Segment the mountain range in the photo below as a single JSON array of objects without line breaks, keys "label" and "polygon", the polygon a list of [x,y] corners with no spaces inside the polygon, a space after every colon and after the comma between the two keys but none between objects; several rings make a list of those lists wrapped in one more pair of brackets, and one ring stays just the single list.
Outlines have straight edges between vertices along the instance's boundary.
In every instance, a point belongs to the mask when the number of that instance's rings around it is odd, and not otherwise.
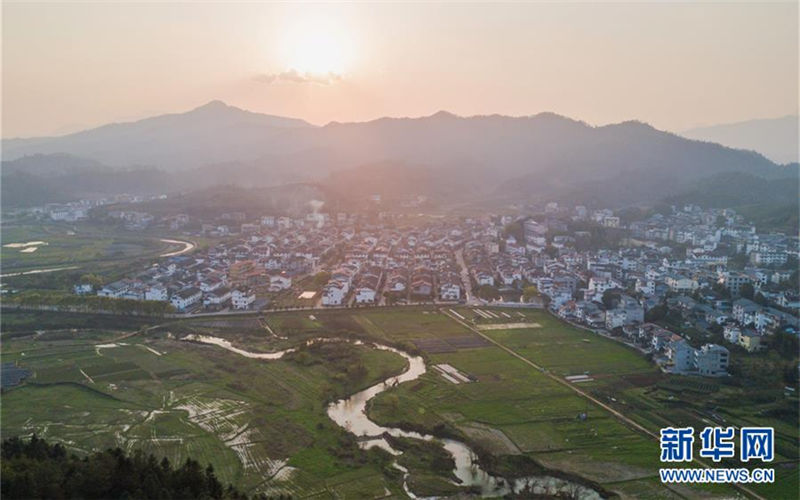
[{"label": "mountain range", "polygon": [[[7,194],[15,201],[33,203],[60,191],[64,197],[86,196],[95,191],[185,192],[229,183],[250,188],[310,181],[328,185],[332,192],[350,196],[381,194],[391,197],[418,194],[461,203],[472,200],[496,200],[502,203],[547,199],[564,199],[606,206],[646,203],[691,191],[698,181],[735,171],[766,180],[797,178],[798,164],[780,165],[755,152],[686,138],[634,121],[597,127],[552,113],[515,117],[497,115],[462,117],[443,111],[421,118],[383,118],[366,122],[313,125],[302,120],[254,113],[214,101],[185,113],[164,115],[133,122],[113,124],[60,137],[3,140],[3,205],[8,205]],[[35,191],[38,178],[46,193],[13,194],[16,184]]]},{"label": "mountain range", "polygon": [[779,118],[750,120],[741,122],[701,127],[683,131],[680,135],[688,138],[719,143],[729,147],[757,151],[777,163],[791,163],[800,161],[800,129],[799,122],[800,118],[796,114]]}]

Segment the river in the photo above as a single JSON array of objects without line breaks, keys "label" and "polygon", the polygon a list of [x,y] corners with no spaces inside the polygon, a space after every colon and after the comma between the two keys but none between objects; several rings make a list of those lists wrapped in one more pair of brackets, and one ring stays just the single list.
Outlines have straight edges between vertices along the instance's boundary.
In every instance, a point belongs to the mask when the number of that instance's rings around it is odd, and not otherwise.
[{"label": "river", "polygon": [[[387,379],[348,397],[329,404],[326,414],[339,426],[359,437],[362,449],[377,446],[396,456],[402,454],[391,447],[384,435],[429,441],[438,440],[455,461],[453,473],[459,481],[458,485],[476,488],[482,496],[489,497],[501,496],[512,492],[519,493],[525,490],[538,494],[553,496],[564,492],[581,499],[592,500],[602,498],[597,492],[585,486],[550,476],[531,476],[514,479],[510,482],[490,474],[481,468],[474,452],[463,442],[391,427],[384,427],[370,420],[366,413],[367,403],[381,393],[400,384],[418,379],[427,371],[424,359],[389,346],[332,338],[318,338],[307,341],[306,345],[322,342],[352,342],[358,345],[368,345],[376,349],[392,352],[405,358],[408,363],[406,370],[399,375]],[[189,335],[182,339],[214,345],[246,357],[267,360],[279,359],[288,353],[296,351],[296,347],[269,353],[250,352],[233,346],[229,341],[216,337],[201,335]],[[404,489],[411,498],[419,498],[409,489],[407,481],[409,473],[405,468],[396,463],[395,467],[404,473]]]}]

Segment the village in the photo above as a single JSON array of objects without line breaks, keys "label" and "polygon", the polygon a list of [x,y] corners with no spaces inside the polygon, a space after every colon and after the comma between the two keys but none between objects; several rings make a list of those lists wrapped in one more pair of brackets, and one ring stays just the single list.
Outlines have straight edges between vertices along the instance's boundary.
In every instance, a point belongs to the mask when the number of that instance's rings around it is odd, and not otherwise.
[{"label": "village", "polygon": [[[739,346],[752,353],[766,348],[776,331],[797,335],[800,300],[795,286],[799,239],[779,234],[763,234],[730,209],[704,210],[696,206],[672,207],[670,213],[657,213],[626,224],[613,210],[588,210],[585,206],[563,207],[551,202],[528,215],[442,218],[409,225],[399,216],[382,212],[379,217],[344,213],[309,213],[302,217],[261,216],[256,219],[240,212],[223,214],[216,220],[199,224],[198,234],[216,236],[220,242],[186,255],[167,257],[131,277],[101,285],[75,283],[74,293],[138,300],[168,301],[177,311],[188,314],[254,311],[284,308],[324,308],[427,304],[496,305],[543,308],[569,322],[618,339],[652,356],[654,361],[672,373],[725,376],[730,352],[723,344]],[[186,228],[192,217],[181,213],[160,220],[172,230]]]}]

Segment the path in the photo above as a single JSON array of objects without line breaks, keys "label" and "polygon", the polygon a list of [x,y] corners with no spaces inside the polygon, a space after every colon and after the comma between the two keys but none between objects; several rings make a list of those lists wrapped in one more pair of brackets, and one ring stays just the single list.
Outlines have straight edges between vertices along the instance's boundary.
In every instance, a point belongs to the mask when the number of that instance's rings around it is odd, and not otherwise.
[{"label": "path", "polygon": [[160,239],[160,241],[165,243],[172,244],[181,244],[185,246],[182,249],[162,254],[158,257],[169,257],[181,255],[188,252],[192,250],[196,247],[196,243],[189,241],[166,239]]},{"label": "path", "polygon": [[65,267],[60,267],[41,269],[37,269],[26,271],[9,273],[5,274],[0,274],[0,278],[14,277],[19,276],[35,274],[48,273],[66,270],[71,270],[78,269],[80,266],[63,266]]},{"label": "path", "polygon": [[468,268],[463,257],[463,249],[458,249],[455,254],[457,262],[461,269],[461,278],[465,291],[465,301],[467,305],[478,304],[479,302],[475,300],[472,290],[471,280],[469,274]]}]

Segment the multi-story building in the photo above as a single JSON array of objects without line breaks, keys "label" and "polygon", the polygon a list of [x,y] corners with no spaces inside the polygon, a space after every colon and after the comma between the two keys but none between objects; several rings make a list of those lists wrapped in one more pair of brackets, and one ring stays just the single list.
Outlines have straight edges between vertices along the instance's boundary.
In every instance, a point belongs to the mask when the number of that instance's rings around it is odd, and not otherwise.
[{"label": "multi-story building", "polygon": [[724,376],[728,375],[727,370],[730,358],[728,349],[716,344],[706,344],[699,349],[694,351],[694,365],[699,374],[705,376]]}]

